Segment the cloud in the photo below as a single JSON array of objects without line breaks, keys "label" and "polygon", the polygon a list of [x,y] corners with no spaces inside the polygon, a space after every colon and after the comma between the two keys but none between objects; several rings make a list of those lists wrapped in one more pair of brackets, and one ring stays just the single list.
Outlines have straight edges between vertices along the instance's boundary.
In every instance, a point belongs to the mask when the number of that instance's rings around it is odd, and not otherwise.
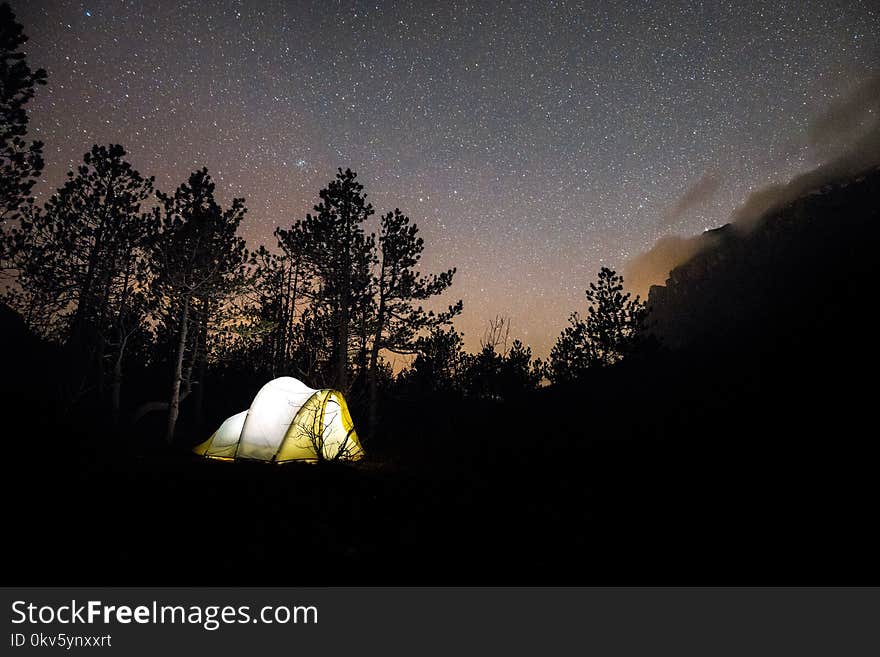
[{"label": "cloud", "polygon": [[807,146],[817,154],[821,162],[815,169],[795,177],[787,183],[767,186],[751,194],[741,206],[734,211],[730,221],[737,227],[748,230],[754,227],[768,211],[784,206],[811,190],[838,179],[853,176],[880,163],[880,71],[855,87],[850,94],[834,104],[809,124],[807,132]]},{"label": "cloud", "polygon": [[688,237],[674,235],[666,236],[660,239],[646,252],[639,255],[624,264],[624,279],[629,290],[645,298],[651,286],[665,283],[670,271],[679,264],[688,260],[700,252],[715,244],[717,240],[716,236],[708,232],[700,235]]},{"label": "cloud", "polygon": [[678,221],[691,210],[702,206],[712,199],[721,187],[722,180],[716,175],[706,172],[692,185],[686,191],[664,215],[663,225],[669,225]]},{"label": "cloud", "polygon": [[873,131],[877,131],[880,108],[880,72],[877,72],[855,88],[847,97],[835,103],[824,113],[812,121],[808,129],[808,141],[811,147],[822,150],[828,155],[834,156],[834,150],[840,150],[842,144],[844,150],[857,150],[860,142]]},{"label": "cloud", "polygon": [[[768,212],[784,206],[810,191],[833,181],[853,176],[872,167],[880,165],[880,70],[856,86],[850,93],[813,120],[808,125],[806,147],[812,150],[821,163],[812,170],[794,177],[788,183],[768,185],[751,194],[731,215],[730,222],[736,228],[747,231],[753,229]],[[651,249],[627,262],[624,267],[624,276],[630,289],[644,295],[651,286],[665,283],[670,271],[703,250],[713,245],[715,241],[710,232],[690,237],[670,236],[661,238]],[[695,206],[706,194],[705,188],[712,191],[706,174],[684,194],[667,216],[674,217],[677,209],[682,213]]]}]

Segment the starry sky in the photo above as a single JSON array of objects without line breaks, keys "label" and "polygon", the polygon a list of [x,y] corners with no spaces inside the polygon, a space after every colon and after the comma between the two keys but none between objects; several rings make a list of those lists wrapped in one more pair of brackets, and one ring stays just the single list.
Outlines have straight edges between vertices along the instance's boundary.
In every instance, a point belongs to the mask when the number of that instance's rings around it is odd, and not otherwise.
[{"label": "starry sky", "polygon": [[378,213],[399,207],[419,224],[426,243],[424,271],[458,267],[456,281],[444,304],[463,297],[466,312],[456,323],[474,350],[488,320],[498,314],[510,316],[512,332],[544,357],[573,309],[584,309],[583,291],[601,265],[618,268],[666,234],[691,234],[722,224],[751,191],[816,166],[816,155],[805,147],[808,123],[877,70],[880,59],[880,10],[874,1],[794,2],[519,2],[347,2],[94,0],[90,2],[11,0],[12,9],[26,30],[29,63],[47,69],[50,79],[30,105],[31,137],[44,140],[47,165],[37,194],[44,199],[94,143],[122,143],[135,167],[170,192],[196,168],[208,166],[222,200],[245,196],[249,212],[242,229],[251,246],[273,244],[272,230],[304,216],[338,166],[357,171]]}]

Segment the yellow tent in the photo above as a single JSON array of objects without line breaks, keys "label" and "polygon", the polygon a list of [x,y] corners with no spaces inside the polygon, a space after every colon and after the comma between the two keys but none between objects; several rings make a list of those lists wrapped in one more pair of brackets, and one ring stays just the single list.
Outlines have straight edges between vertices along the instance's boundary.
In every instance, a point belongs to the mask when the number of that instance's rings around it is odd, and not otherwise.
[{"label": "yellow tent", "polygon": [[209,439],[194,448],[194,452],[209,458],[225,460],[246,459],[274,462],[305,461],[318,461],[320,454],[324,460],[358,460],[364,456],[346,402],[340,392],[328,389],[316,390],[291,377],[280,377],[264,385],[253,400],[250,409],[228,418]]}]

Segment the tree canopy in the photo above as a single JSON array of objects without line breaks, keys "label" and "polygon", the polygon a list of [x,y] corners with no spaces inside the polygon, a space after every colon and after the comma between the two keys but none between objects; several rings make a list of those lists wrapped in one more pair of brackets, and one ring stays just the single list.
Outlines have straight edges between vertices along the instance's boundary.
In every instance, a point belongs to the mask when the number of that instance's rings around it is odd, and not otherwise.
[{"label": "tree canopy", "polygon": [[569,325],[563,331],[551,351],[548,367],[548,375],[552,382],[575,381],[591,368],[614,365],[633,352],[642,336],[647,312],[646,306],[637,295],[634,299],[629,292],[624,292],[624,278],[611,269],[604,267],[599,270],[596,282],[591,282],[585,293],[588,305],[586,318],[575,312],[569,316]]}]

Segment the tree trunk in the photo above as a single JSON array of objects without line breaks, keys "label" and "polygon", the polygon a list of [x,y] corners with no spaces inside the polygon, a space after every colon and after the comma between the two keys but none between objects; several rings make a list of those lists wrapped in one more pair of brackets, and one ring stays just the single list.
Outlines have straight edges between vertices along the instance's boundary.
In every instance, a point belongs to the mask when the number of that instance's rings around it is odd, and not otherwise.
[{"label": "tree trunk", "polygon": [[291,335],[291,329],[295,316],[299,274],[299,262],[297,259],[294,269],[292,288],[289,297],[289,306],[287,314],[284,336],[284,349],[283,353],[284,359],[283,361],[285,369],[290,366],[291,358],[291,348],[292,344]]},{"label": "tree trunk", "polygon": [[122,371],[122,362],[124,351],[126,338],[120,335],[120,342],[114,362],[112,374],[111,391],[111,409],[113,426],[118,428],[120,420],[121,398],[121,389],[123,376]]},{"label": "tree trunk", "polygon": [[340,271],[341,276],[339,301],[340,302],[337,331],[337,348],[335,368],[335,388],[347,394],[347,368],[349,329],[351,304],[352,267],[351,240],[351,232],[352,219],[349,211],[340,212],[346,225],[345,231],[346,241]]},{"label": "tree trunk", "polygon": [[375,435],[378,422],[378,398],[377,363],[378,349],[374,347],[371,354],[370,365],[367,372],[368,394],[368,402],[369,406],[368,411],[368,436],[371,440]]},{"label": "tree trunk", "polygon": [[168,419],[166,435],[166,442],[170,445],[173,441],[176,424],[179,415],[180,393],[184,358],[187,338],[190,302],[190,297],[188,294],[184,299],[178,343],[174,368],[174,373],[168,411]]},{"label": "tree trunk", "polygon": [[194,413],[195,423],[197,427],[201,427],[203,420],[203,410],[205,379],[206,375],[207,349],[208,313],[207,301],[203,306],[200,318],[200,323],[196,346],[197,364],[196,376],[197,378],[197,384],[194,391]]},{"label": "tree trunk", "polygon": [[103,230],[98,230],[87,260],[87,267],[84,281],[77,300],[77,306],[72,319],[67,337],[66,346],[75,353],[79,350],[83,335],[86,313],[89,309],[96,270],[100,256],[100,250],[102,246]]},{"label": "tree trunk", "polygon": [[111,402],[112,420],[114,428],[119,427],[121,404],[121,389],[123,377],[122,363],[130,333],[126,333],[124,326],[124,319],[129,293],[129,284],[131,273],[131,259],[126,266],[122,287],[122,296],[117,307],[117,321],[118,343],[113,366],[111,385]]},{"label": "tree trunk", "polygon": [[343,392],[347,392],[347,368],[348,348],[349,326],[349,302],[346,294],[344,295],[340,309],[337,331],[337,349],[335,367],[334,387]]},{"label": "tree trunk", "polygon": [[374,438],[378,422],[378,391],[377,370],[378,358],[381,345],[381,339],[385,318],[385,293],[380,291],[380,297],[377,318],[376,330],[371,348],[369,363],[367,371],[368,399],[368,435],[370,439]]}]

